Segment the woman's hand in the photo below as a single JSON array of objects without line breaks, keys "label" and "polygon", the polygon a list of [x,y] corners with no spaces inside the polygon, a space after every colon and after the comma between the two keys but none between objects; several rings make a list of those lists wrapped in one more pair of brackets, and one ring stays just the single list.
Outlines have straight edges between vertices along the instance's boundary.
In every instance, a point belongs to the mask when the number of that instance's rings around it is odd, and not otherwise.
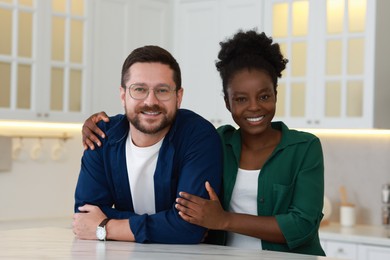
[{"label": "woman's hand", "polygon": [[190,223],[198,225],[210,229],[221,230],[225,228],[225,221],[228,213],[224,211],[219,200],[217,195],[214,190],[208,182],[206,182],[205,186],[211,200],[204,199],[200,197],[183,192],[178,193],[181,197],[176,199],[177,204],[175,206],[178,211],[180,216],[186,221]]},{"label": "woman's hand", "polygon": [[101,129],[97,127],[96,123],[102,120],[106,122],[109,122],[109,118],[106,113],[103,111],[102,112],[96,113],[90,116],[84,123],[82,129],[82,141],[84,149],[86,151],[89,147],[92,151],[95,148],[94,143],[96,143],[100,148],[101,144],[101,143],[99,139],[96,135],[98,135],[102,137],[102,138],[106,138],[104,133]]}]

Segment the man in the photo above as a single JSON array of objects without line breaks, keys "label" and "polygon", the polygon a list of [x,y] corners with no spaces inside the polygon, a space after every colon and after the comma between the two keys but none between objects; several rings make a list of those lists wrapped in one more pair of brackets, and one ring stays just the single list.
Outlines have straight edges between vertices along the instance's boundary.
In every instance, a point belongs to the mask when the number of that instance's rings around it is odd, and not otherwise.
[{"label": "man", "polygon": [[182,219],[175,208],[175,200],[181,190],[203,197],[209,198],[203,184],[207,181],[219,192],[222,174],[222,151],[220,139],[214,127],[207,121],[198,115],[188,110],[179,109],[182,99],[181,77],[179,65],[169,52],[157,46],[147,46],[133,50],[123,64],[120,96],[126,115],[118,115],[98,124],[107,136],[99,141],[102,145],[93,150],[86,150],[83,155],[81,169],[75,193],[75,212],[73,220],[73,231],[79,239],[90,239],[132,241],[143,243],[185,243],[189,244],[202,242],[206,229],[189,223]]}]

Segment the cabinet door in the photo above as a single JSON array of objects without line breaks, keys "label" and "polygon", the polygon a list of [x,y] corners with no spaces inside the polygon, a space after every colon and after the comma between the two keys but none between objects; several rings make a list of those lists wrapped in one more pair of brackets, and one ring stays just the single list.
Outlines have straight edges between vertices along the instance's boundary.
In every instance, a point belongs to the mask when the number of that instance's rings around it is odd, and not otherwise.
[{"label": "cabinet door", "polygon": [[326,246],[326,255],[329,257],[336,257],[342,259],[357,259],[357,256],[358,248],[357,244],[344,242],[334,241],[327,241]]},{"label": "cabinet door", "polygon": [[47,34],[42,38],[46,39],[47,49],[41,55],[42,59],[45,63],[45,67],[42,67],[38,84],[42,83],[45,88],[45,92],[35,93],[37,98],[42,106],[42,111],[49,121],[75,121],[82,122],[90,112],[91,67],[91,57],[88,53],[92,46],[92,22],[93,14],[92,9],[93,1],[88,0],[78,1],[64,0],[62,1],[50,1],[42,7],[45,17],[46,22],[41,24]]},{"label": "cabinet door", "polygon": [[[316,97],[310,89],[312,87],[311,83],[313,80],[313,67],[311,63],[311,51],[313,44],[311,34],[316,32],[310,22],[310,16],[313,14],[312,1],[298,1],[289,0],[285,1],[266,1],[265,12],[265,31],[268,36],[272,36],[275,42],[279,43],[283,54],[289,61],[285,70],[283,73],[278,85],[277,103],[275,119],[284,121],[291,126],[302,126],[318,123],[317,119],[315,123],[315,112],[311,108],[311,102],[317,103],[315,99]],[[321,57],[321,53],[317,53],[317,57]]]},{"label": "cabinet door", "polygon": [[215,67],[214,62],[217,56],[218,48],[218,29],[218,1],[180,1],[177,6],[177,11],[175,19],[175,53],[181,66],[182,74],[182,83],[184,90],[184,94],[182,104],[182,108],[190,109],[198,113],[210,121],[216,120],[216,103],[220,104],[222,97],[220,94],[221,86],[220,80]]},{"label": "cabinet door", "polygon": [[280,43],[283,52],[289,61],[278,88],[278,98],[276,116],[276,120],[282,120],[292,127],[349,128],[369,127],[372,122],[374,102],[373,97],[374,90],[373,69],[373,43],[376,39],[372,34],[375,29],[373,25],[375,1],[326,0],[314,1],[304,0],[300,1],[288,0],[271,0],[266,2],[265,14],[266,32],[273,37],[275,41]]},{"label": "cabinet door", "polygon": [[390,259],[390,249],[389,247],[375,246],[363,245],[359,245],[359,256],[358,260],[379,260]]},{"label": "cabinet door", "polygon": [[133,49],[146,45],[157,45],[170,50],[172,45],[171,41],[172,35],[171,22],[173,10],[172,10],[168,0],[152,1],[136,0],[132,1],[122,0],[100,0],[96,2],[95,15],[94,50],[93,55],[94,59],[93,78],[94,82],[91,94],[92,98],[92,112],[105,111],[108,115],[113,115],[124,112],[120,98],[121,71],[123,63],[126,58]]},{"label": "cabinet door", "polygon": [[0,30],[1,34],[0,49],[0,119],[27,118],[35,118],[39,105],[35,98],[34,98],[39,88],[36,78],[38,62],[37,53],[37,37],[32,36],[40,34],[41,28],[37,26],[38,18],[40,14],[34,2],[13,3],[13,1],[0,2]]},{"label": "cabinet door", "polygon": [[174,43],[174,49],[182,69],[184,93],[182,107],[191,109],[203,116],[217,126],[222,124],[233,123],[230,113],[227,110],[224,103],[221,79],[216,69],[215,64],[220,47],[218,43],[230,37],[240,29],[246,30],[258,27],[261,31],[262,19],[262,2],[254,0],[231,0],[227,1],[215,0],[211,0],[189,1],[183,0],[176,3]]},{"label": "cabinet door", "polygon": [[2,35],[2,42],[0,46],[0,73],[2,79],[0,85],[0,118],[5,119],[15,119],[55,121],[80,121],[89,111],[89,93],[88,89],[90,85],[90,56],[86,56],[86,50],[90,48],[92,30],[90,26],[92,1],[86,0],[76,1],[66,0],[60,1],[40,0],[42,1],[4,1],[0,3],[0,20]]},{"label": "cabinet door", "polygon": [[[231,37],[240,30],[248,30],[257,28],[260,33],[263,29],[263,5],[262,1],[254,0],[224,0],[219,2],[219,35],[218,42],[223,41]],[[218,84],[216,87],[218,92],[215,100],[217,124],[215,125],[226,124],[231,124],[235,125],[234,121],[232,120],[230,112],[226,108],[223,98],[222,92],[223,92],[222,82],[218,73]],[[216,60],[219,49],[219,47],[213,57],[214,61]],[[215,65],[214,70],[216,71]]]}]

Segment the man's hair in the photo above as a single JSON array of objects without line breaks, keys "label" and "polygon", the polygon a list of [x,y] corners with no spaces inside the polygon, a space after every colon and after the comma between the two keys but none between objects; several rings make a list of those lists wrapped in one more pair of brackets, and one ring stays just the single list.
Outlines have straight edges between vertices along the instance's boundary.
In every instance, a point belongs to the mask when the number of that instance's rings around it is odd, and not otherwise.
[{"label": "man's hair", "polygon": [[147,45],[147,46],[141,47],[133,50],[128,56],[124,62],[122,67],[121,82],[121,86],[126,89],[126,83],[130,77],[129,72],[129,68],[135,63],[139,62],[144,63],[148,63],[155,62],[167,65],[173,70],[173,79],[176,85],[176,90],[181,89],[181,73],[179,65],[174,57],[166,50],[158,46]]},{"label": "man's hair", "polygon": [[273,81],[275,93],[276,93],[277,83],[277,77],[281,78],[281,73],[285,68],[288,60],[284,58],[277,43],[273,43],[273,40],[264,33],[259,33],[255,30],[244,31],[240,30],[231,38],[224,42],[220,42],[221,49],[218,55],[218,60],[216,62],[216,67],[220,74],[222,80],[224,96],[227,97],[227,86],[229,82],[235,74],[243,69],[258,69],[267,73]]}]

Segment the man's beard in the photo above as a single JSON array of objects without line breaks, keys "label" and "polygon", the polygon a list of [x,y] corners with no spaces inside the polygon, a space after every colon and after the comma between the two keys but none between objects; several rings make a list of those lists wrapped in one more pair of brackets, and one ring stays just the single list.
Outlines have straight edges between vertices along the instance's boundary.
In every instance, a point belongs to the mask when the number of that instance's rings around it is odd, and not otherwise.
[{"label": "man's beard", "polygon": [[[164,109],[157,105],[151,107],[145,106],[137,110],[136,116],[131,118],[128,114],[127,117],[130,123],[138,130],[143,133],[148,134],[155,134],[161,131],[166,128],[171,126],[174,120],[176,115],[176,110],[172,118],[167,117],[165,109]],[[156,111],[161,112],[161,115],[163,115],[163,118],[159,125],[156,126],[152,128],[150,128],[148,124],[144,122],[142,124],[140,119],[137,115],[141,113],[141,111],[147,111],[151,112]]]}]

